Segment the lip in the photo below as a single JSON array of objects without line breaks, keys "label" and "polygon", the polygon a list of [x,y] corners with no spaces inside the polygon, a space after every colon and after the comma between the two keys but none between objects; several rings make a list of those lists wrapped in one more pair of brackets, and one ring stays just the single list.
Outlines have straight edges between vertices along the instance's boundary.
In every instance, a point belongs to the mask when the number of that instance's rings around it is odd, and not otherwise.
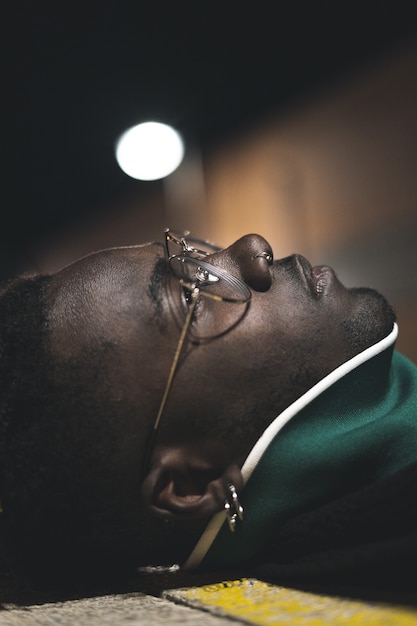
[{"label": "lip", "polygon": [[305,285],[308,289],[314,295],[319,298],[325,295],[329,292],[334,276],[334,271],[330,267],[325,265],[312,267],[306,258],[300,255],[293,255],[293,261],[294,267],[299,274]]},{"label": "lip", "polygon": [[334,271],[328,266],[325,265],[321,266],[317,266],[312,268],[312,278],[314,289],[318,297],[328,294],[335,276]]}]

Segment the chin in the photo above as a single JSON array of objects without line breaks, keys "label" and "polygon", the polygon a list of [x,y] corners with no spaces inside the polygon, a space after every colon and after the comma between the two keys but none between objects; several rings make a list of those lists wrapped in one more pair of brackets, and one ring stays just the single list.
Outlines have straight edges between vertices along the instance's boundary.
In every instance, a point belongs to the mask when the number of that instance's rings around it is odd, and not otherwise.
[{"label": "chin", "polygon": [[381,340],[391,332],[396,319],[395,313],[385,297],[375,290],[367,288],[359,288],[351,290],[356,298],[357,304],[355,308],[353,317],[342,321],[347,340],[352,348],[353,352],[352,356]]}]

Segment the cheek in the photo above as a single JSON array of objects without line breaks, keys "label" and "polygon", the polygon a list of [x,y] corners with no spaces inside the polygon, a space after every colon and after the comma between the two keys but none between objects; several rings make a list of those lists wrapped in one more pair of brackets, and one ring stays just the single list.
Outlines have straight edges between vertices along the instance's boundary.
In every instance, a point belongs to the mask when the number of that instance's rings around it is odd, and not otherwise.
[{"label": "cheek", "polygon": [[245,321],[247,315],[248,305],[245,303],[235,303],[214,301],[207,298],[202,298],[196,308],[190,330],[191,337],[196,340],[208,341],[222,338],[226,336]]},{"label": "cheek", "polygon": [[306,302],[293,296],[290,298],[281,297],[277,302],[260,299],[254,301],[248,314],[238,330],[247,339],[258,344],[265,350],[274,350],[281,349],[286,352],[289,348],[293,349],[315,338],[318,340],[318,335],[322,335],[326,325],[317,324],[317,311],[313,303]]},{"label": "cheek", "polygon": [[286,297],[284,293],[280,300],[271,306],[264,298],[255,299],[243,322],[227,337],[230,352],[235,356],[236,367],[249,363],[252,370],[268,378],[273,377],[281,382],[303,370],[316,380],[347,359],[349,348],[345,343],[341,314],[331,309],[328,303],[308,300],[297,294]]}]

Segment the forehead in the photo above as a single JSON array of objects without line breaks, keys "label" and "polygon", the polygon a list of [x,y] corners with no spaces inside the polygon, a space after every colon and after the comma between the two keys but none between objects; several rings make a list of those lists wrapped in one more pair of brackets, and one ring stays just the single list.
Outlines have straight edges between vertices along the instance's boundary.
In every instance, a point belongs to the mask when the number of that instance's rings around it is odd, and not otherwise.
[{"label": "forehead", "polygon": [[78,288],[80,294],[88,288],[91,292],[107,292],[111,289],[132,281],[139,287],[146,285],[146,281],[151,278],[155,265],[159,259],[164,258],[163,244],[156,242],[137,245],[104,249],[81,258],[57,271],[52,278],[52,289],[57,293],[75,293]]},{"label": "forehead", "polygon": [[155,286],[165,269],[163,245],[157,243],[149,243],[141,245],[107,249],[89,255],[61,269],[52,276],[48,293],[48,307],[50,314],[50,323],[52,344],[60,347],[60,353],[64,344],[66,352],[78,351],[85,342],[100,337],[114,340],[121,339],[133,332],[138,324],[142,324],[152,317],[155,307]]}]

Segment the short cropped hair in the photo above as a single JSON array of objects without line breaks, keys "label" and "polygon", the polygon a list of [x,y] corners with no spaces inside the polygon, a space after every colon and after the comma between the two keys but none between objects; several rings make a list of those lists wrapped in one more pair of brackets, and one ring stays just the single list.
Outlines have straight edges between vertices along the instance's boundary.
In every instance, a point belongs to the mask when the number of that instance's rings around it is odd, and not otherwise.
[{"label": "short cropped hair", "polygon": [[111,475],[98,475],[107,465],[106,460],[113,453],[117,423],[129,408],[122,406],[111,397],[111,385],[106,377],[107,368],[102,365],[110,346],[95,347],[96,354],[84,353],[76,360],[64,362],[53,356],[50,346],[50,333],[48,317],[48,275],[15,279],[0,295],[0,494],[2,506],[0,545],[6,565],[30,575],[54,576],[59,568],[76,569],[80,554],[99,571],[105,561],[108,568],[121,557],[119,552],[135,554],[126,537],[134,536],[140,549],[142,528],[123,530],[123,512],[120,506],[120,529],[115,529],[114,503],[106,503],[102,492],[96,493],[95,484],[113,480]]}]

